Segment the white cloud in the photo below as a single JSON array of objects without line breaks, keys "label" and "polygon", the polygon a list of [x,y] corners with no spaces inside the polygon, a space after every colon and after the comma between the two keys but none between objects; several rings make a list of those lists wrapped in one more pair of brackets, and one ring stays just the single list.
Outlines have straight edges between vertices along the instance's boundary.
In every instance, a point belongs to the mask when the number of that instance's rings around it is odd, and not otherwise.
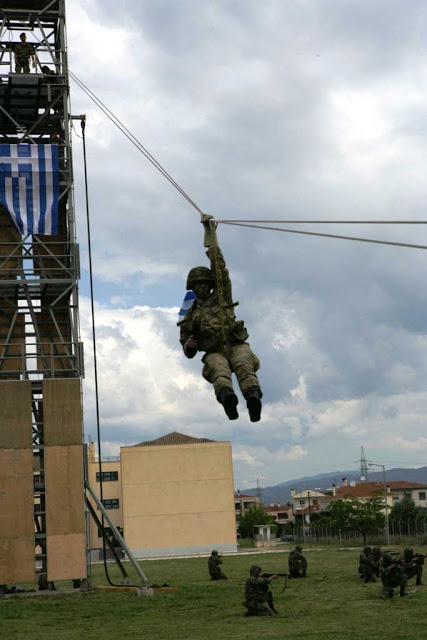
[{"label": "white cloud", "polygon": [[[251,478],[254,466],[262,466],[268,483],[310,473],[320,459],[325,466],[357,457],[362,440],[368,454],[379,456],[383,450],[406,450],[415,464],[424,455],[425,381],[427,374],[427,346],[423,252],[220,226],[219,237],[232,276],[238,316],[247,322],[252,349],[260,356],[264,406],[261,425],[251,424],[240,393],[239,420],[228,422],[209,385],[202,379],[200,360],[186,361],[177,340],[176,307],[181,302],[188,268],[206,262],[198,214],[74,87],[72,91],[73,113],[86,113],[94,269],[98,294],[97,320],[102,422],[108,451],[179,428],[190,434],[232,441],[237,477]],[[417,0],[412,11],[397,2],[385,13],[383,4],[333,1],[307,4],[237,0],[233,3],[160,0],[154,4],[123,1],[119,22],[113,1],[75,2],[68,7],[69,66],[114,111],[201,207],[220,218],[317,219],[423,218],[425,206],[425,150],[427,73],[420,62],[425,48],[423,25],[427,9]],[[418,227],[316,226],[314,230],[419,243]],[[82,300],[81,320],[86,356],[85,407],[87,430],[94,431],[93,387],[88,303]],[[77,225],[84,269],[87,265],[80,139],[74,139]]]}]

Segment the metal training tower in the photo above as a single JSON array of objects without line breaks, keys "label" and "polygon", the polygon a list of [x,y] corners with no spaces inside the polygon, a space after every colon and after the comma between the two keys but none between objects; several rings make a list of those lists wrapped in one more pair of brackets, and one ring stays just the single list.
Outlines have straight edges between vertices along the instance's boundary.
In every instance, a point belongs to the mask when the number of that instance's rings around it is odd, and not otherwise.
[{"label": "metal training tower", "polygon": [[[46,588],[51,580],[79,579],[87,577],[87,550],[84,499],[83,431],[82,420],[81,381],[83,374],[83,351],[80,339],[78,299],[79,251],[76,243],[73,192],[73,173],[66,33],[65,0],[2,0],[0,12],[0,145],[58,145],[60,190],[58,203],[59,217],[57,235],[22,235],[4,207],[0,207],[0,585],[34,581],[38,573],[39,583]],[[25,33],[34,53],[36,67],[29,73],[15,73],[14,51],[21,33]],[[28,188],[28,179],[11,153],[11,175],[19,178],[23,188]]]}]

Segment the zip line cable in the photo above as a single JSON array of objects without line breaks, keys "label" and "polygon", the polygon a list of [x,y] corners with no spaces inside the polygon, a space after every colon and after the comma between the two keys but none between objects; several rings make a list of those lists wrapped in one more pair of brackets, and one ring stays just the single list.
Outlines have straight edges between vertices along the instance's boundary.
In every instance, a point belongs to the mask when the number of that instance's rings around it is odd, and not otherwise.
[{"label": "zip line cable", "polygon": [[410,220],[406,221],[402,220],[270,220],[236,219],[229,219],[225,220],[216,220],[217,223],[248,223],[252,224],[257,223],[268,224],[266,223],[283,224],[390,224],[403,225],[407,224],[412,225],[423,224],[427,224],[427,221],[418,220]]},{"label": "zip line cable", "polygon": [[[62,67],[67,70],[69,75],[79,87],[116,127],[177,190],[202,216],[204,212],[147,149],[123,123],[87,85],[76,76],[63,62]],[[427,221],[357,221],[333,220],[329,221],[309,220],[263,220],[217,220],[218,223],[227,224],[234,224],[242,226],[251,226],[255,228],[267,229],[299,234],[333,238],[388,245],[427,249],[427,246],[367,239],[330,234],[280,229],[274,229],[270,227],[256,227],[253,223],[268,223],[279,224],[288,223],[309,224],[314,223],[327,224],[427,224]],[[44,44],[37,36],[33,34],[40,44]],[[60,64],[59,58],[52,56]]]},{"label": "zip line cable", "polygon": [[[185,191],[172,177],[160,163],[154,157],[148,150],[112,111],[98,98],[94,92],[88,87],[56,56],[51,54],[53,59],[65,69],[69,75],[79,87],[109,119],[147,159],[177,190],[202,216],[205,213]],[[38,38],[35,32],[33,35],[40,44],[48,44]]]},{"label": "zip line cable", "polygon": [[406,243],[379,240],[356,237],[333,234],[322,233],[297,230],[251,224],[234,222],[224,220],[216,222],[232,226],[236,226],[276,231],[295,234],[324,237],[370,243],[385,245],[397,246],[409,248],[422,249],[427,249],[427,245],[421,245]]}]

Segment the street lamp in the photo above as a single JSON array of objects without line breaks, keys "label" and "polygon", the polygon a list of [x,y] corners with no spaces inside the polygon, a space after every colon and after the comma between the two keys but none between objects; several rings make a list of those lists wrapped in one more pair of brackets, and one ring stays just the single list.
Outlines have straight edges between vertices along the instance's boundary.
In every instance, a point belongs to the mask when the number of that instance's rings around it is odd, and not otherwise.
[{"label": "street lamp", "polygon": [[386,538],[386,542],[389,547],[390,543],[389,522],[388,506],[387,495],[387,490],[385,472],[385,466],[380,464],[372,463],[368,463],[368,467],[378,467],[382,468],[383,472],[383,485],[385,505],[385,514],[386,524],[385,528]]}]

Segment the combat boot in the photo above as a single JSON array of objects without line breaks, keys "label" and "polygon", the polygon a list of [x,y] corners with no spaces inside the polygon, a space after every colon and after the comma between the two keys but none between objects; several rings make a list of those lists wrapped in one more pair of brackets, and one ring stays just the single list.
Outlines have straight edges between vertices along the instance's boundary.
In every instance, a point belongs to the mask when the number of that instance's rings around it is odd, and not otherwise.
[{"label": "combat boot", "polygon": [[244,394],[246,400],[250,418],[251,422],[256,422],[260,420],[261,414],[262,405],[261,401],[262,395],[261,389],[258,387],[250,387]]},{"label": "combat boot", "polygon": [[222,404],[224,408],[225,412],[230,420],[236,420],[239,416],[237,410],[238,399],[234,392],[230,389],[226,387],[221,388],[217,395],[218,402]]},{"label": "combat boot", "polygon": [[400,597],[403,597],[407,595],[405,592],[405,588],[404,586],[400,586]]}]

